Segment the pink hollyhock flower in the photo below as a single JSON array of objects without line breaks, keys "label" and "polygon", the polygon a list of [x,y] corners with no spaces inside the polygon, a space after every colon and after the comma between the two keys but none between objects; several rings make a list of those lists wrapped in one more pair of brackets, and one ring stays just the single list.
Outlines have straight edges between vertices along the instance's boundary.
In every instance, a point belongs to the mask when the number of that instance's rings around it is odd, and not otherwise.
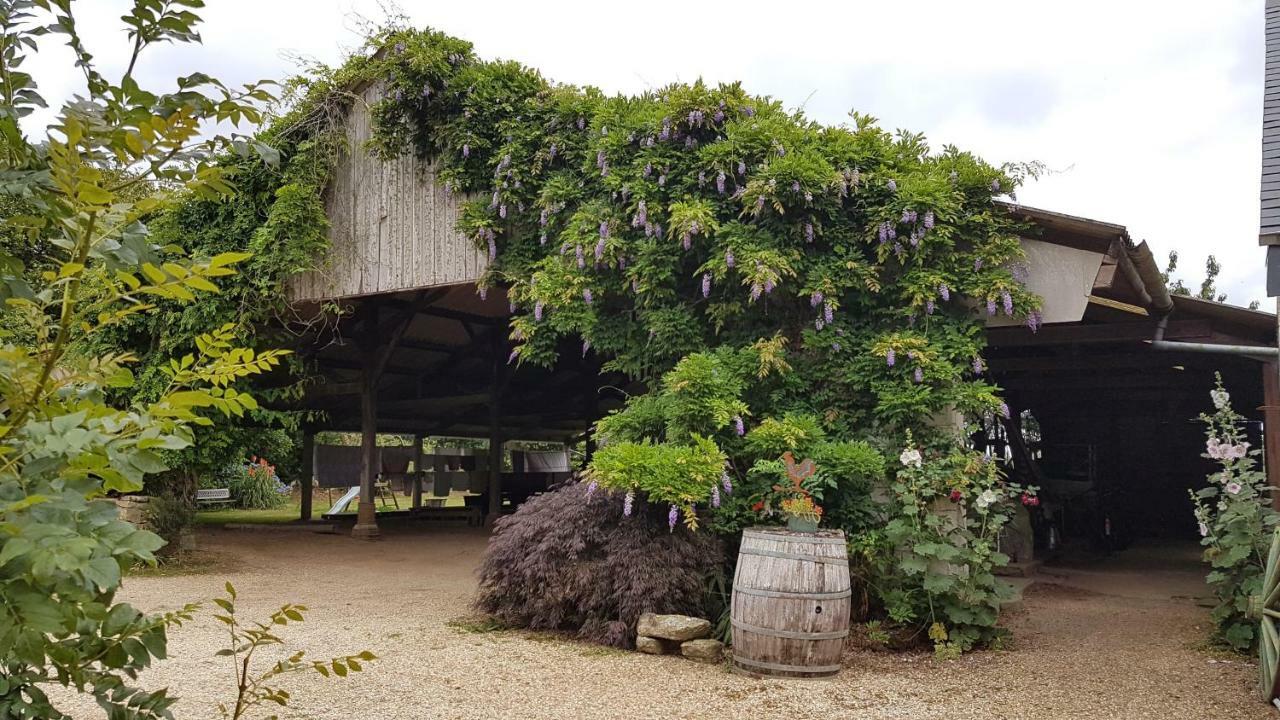
[{"label": "pink hollyhock flower", "polygon": [[1231,495],[1238,495],[1244,487],[1238,482],[1233,481],[1226,484],[1224,489]]}]

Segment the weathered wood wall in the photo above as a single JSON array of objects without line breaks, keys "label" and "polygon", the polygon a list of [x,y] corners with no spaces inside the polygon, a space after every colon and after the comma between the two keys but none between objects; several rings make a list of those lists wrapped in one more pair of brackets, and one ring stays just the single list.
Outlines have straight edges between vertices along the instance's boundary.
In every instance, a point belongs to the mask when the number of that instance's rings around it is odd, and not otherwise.
[{"label": "weathered wood wall", "polygon": [[460,198],[447,195],[436,182],[435,167],[409,154],[385,163],[364,148],[372,133],[369,105],[379,98],[378,86],[366,88],[349,115],[347,152],[339,161],[325,200],[330,224],[330,249],[315,269],[292,278],[288,286],[291,301],[343,298],[476,281],[487,265],[486,255],[454,228],[459,214]]}]

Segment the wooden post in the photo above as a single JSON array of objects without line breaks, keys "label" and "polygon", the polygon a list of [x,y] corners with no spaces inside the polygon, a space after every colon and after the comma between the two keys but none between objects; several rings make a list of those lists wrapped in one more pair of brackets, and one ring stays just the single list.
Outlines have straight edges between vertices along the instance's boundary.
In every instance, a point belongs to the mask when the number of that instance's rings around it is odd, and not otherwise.
[{"label": "wooden post", "polygon": [[490,331],[492,335],[491,343],[492,365],[489,416],[489,456],[488,512],[485,523],[490,526],[499,518],[502,505],[501,493],[502,489],[501,477],[503,461],[503,440],[501,432],[501,400],[503,375],[505,367],[502,356],[503,344],[502,330],[496,323]]},{"label": "wooden post", "polygon": [[304,426],[303,430],[301,450],[302,467],[299,482],[301,499],[300,520],[307,521],[312,520],[313,508],[313,502],[315,439],[315,430],[309,426]]},{"label": "wooden post", "polygon": [[416,511],[421,508],[422,496],[422,487],[424,475],[423,464],[423,435],[419,433],[414,436],[414,471],[412,477],[412,509]]},{"label": "wooden post", "polygon": [[1269,485],[1273,488],[1272,497],[1273,508],[1280,509],[1280,369],[1276,362],[1263,363],[1264,415],[1264,464]]},{"label": "wooden post", "polygon": [[380,535],[376,514],[375,482],[380,470],[377,443],[377,390],[379,373],[377,343],[378,307],[374,301],[366,300],[367,305],[364,309],[362,353],[363,366],[361,394],[362,468],[360,483],[360,490],[357,520],[352,532],[353,537],[365,539],[377,539]]}]

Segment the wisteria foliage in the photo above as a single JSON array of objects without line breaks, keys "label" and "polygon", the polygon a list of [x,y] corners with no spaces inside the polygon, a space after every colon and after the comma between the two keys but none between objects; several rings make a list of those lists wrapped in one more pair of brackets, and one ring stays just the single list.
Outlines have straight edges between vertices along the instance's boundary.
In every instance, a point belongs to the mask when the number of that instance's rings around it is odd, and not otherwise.
[{"label": "wisteria foliage", "polygon": [[551,364],[568,341],[600,356],[608,368],[639,378],[656,378],[689,353],[717,346],[745,347],[781,332],[796,379],[760,411],[797,408],[817,413],[832,429],[847,431],[874,422],[913,425],[945,406],[974,413],[998,408],[999,398],[981,376],[982,316],[1014,315],[1037,327],[1039,300],[1015,277],[1021,228],[996,200],[1013,192],[1024,174],[1015,168],[997,168],[951,146],[935,153],[917,133],[885,133],[870,117],[852,112],[849,125],[826,127],[736,85],[676,84],[636,97],[606,95],[595,89],[555,84],[518,63],[479,60],[468,43],[436,32],[401,29],[376,38],[381,51],[367,71],[387,84],[385,98],[375,106],[375,145],[388,156],[412,151],[436,161],[447,189],[467,197],[460,226],[491,258],[484,288],[506,287],[514,309],[512,362]]}]

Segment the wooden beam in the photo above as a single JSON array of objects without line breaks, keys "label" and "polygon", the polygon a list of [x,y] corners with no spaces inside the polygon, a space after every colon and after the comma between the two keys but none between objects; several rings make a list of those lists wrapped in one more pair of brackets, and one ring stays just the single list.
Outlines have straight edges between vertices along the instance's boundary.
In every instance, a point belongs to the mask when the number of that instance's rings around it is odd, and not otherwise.
[{"label": "wooden beam", "polygon": [[309,426],[304,426],[302,433],[301,457],[302,465],[299,483],[300,487],[300,520],[307,521],[312,520],[313,508],[314,465],[315,446],[314,442],[315,430]]},{"label": "wooden beam", "polygon": [[[1132,322],[1085,325],[1052,325],[1043,327],[1035,334],[1025,327],[1003,327],[986,329],[988,344],[997,347],[1009,347],[1107,343],[1144,342],[1153,338],[1156,324],[1147,322]],[[1165,335],[1165,340],[1182,340],[1211,337],[1212,330],[1209,322],[1204,320],[1169,321]]]},{"label": "wooden beam", "polygon": [[503,438],[501,423],[501,414],[502,392],[504,384],[505,366],[502,356],[504,345],[502,334],[495,327],[490,330],[491,376],[491,392],[489,411],[489,455],[488,514],[485,520],[490,527],[497,521],[501,512],[502,500]]},{"label": "wooden beam", "polygon": [[360,481],[360,496],[356,523],[352,531],[352,537],[364,539],[376,539],[381,536],[376,517],[375,492],[374,484],[380,470],[376,439],[378,426],[377,409],[377,387],[379,378],[377,324],[378,304],[372,303],[362,309],[367,315],[362,325],[365,329],[362,345],[365,366],[362,380],[361,405],[362,471]]},{"label": "wooden beam", "polygon": [[416,510],[420,509],[422,505],[422,486],[424,475],[423,466],[423,435],[417,432],[414,437],[414,471],[412,477],[412,508]]},{"label": "wooden beam", "polygon": [[1262,364],[1264,400],[1264,404],[1261,409],[1264,415],[1264,465],[1268,483],[1272,489],[1272,506],[1280,511],[1280,374],[1280,369],[1274,361]]}]

